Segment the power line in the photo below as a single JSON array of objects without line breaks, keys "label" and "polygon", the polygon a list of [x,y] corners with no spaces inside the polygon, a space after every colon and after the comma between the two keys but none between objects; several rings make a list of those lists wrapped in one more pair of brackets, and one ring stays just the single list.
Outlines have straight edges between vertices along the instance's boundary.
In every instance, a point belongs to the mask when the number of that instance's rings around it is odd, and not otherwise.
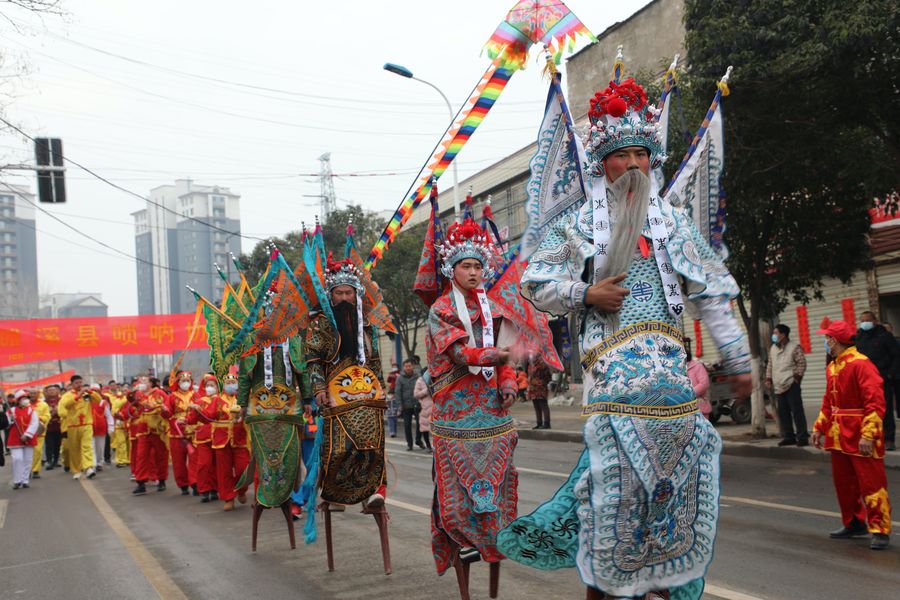
[{"label": "power line", "polygon": [[20,199],[24,201],[61,224],[82,236],[100,245],[134,261],[163,269],[169,271],[188,274],[203,275],[214,275],[210,270],[209,272],[184,270],[170,267],[154,263],[145,259],[140,258],[118,249],[84,232],[63,220],[26,197],[17,190],[4,182],[0,181],[0,185],[2,185],[10,192],[14,194]]},{"label": "power line", "polygon": [[[206,222],[191,216],[183,214],[162,204],[152,200],[115,183],[109,180],[90,169],[71,159],[65,156],[61,156],[63,160],[76,166],[101,181],[114,188],[160,208],[172,214],[200,224],[211,229],[242,238],[260,241],[264,241],[264,238],[260,238],[253,236],[247,236]],[[0,121],[19,133],[31,141],[35,142],[34,138],[1,116]]]}]

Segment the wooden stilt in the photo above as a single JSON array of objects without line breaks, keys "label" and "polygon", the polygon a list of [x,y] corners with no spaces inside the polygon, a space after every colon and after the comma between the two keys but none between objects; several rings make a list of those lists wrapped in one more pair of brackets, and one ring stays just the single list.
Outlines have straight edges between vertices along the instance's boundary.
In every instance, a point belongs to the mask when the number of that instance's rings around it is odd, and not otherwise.
[{"label": "wooden stilt", "polygon": [[489,564],[490,571],[489,572],[489,597],[495,600],[498,596],[499,581],[500,569],[500,562],[493,562]]},{"label": "wooden stilt", "polygon": [[469,589],[469,569],[470,565],[460,560],[457,548],[453,564],[456,572],[458,585],[460,593],[461,600],[470,600]]},{"label": "wooden stilt", "polygon": [[323,502],[320,507],[324,514],[325,522],[326,547],[327,553],[327,559],[328,571],[333,573],[334,569],[333,542],[332,533],[330,504],[327,502]]},{"label": "wooden stilt", "polygon": [[252,551],[256,553],[257,547],[257,543],[258,525],[263,509],[261,505],[255,502],[254,502],[253,506],[252,519]]},{"label": "wooden stilt", "polygon": [[287,524],[291,550],[296,549],[295,532],[291,510],[291,501],[290,499],[281,504],[281,509]]},{"label": "wooden stilt", "polygon": [[378,527],[383,558],[384,570],[386,575],[392,574],[392,570],[388,531],[388,513],[384,507],[374,510],[372,513]]}]

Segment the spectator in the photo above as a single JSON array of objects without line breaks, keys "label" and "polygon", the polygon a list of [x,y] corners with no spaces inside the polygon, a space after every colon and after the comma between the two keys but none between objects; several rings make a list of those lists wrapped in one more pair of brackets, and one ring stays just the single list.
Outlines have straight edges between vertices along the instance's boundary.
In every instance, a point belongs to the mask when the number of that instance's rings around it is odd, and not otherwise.
[{"label": "spectator", "polygon": [[709,420],[712,411],[712,407],[708,397],[708,393],[710,385],[710,380],[708,372],[705,365],[702,361],[698,360],[693,357],[690,344],[688,338],[685,345],[687,365],[687,375],[691,382],[701,413]]},{"label": "spectator", "polygon": [[[9,426],[9,421],[5,404],[5,400],[0,400],[0,432],[6,433]],[[6,462],[6,455],[3,436],[0,436],[0,467],[4,467]]]},{"label": "spectator", "polygon": [[415,372],[415,366],[412,359],[408,359],[403,362],[403,370],[398,376],[395,383],[395,395],[401,407],[408,452],[413,450],[413,440],[412,429],[413,421],[416,420],[416,445],[425,449],[421,439],[421,434],[416,417],[418,402],[414,394],[415,384],[418,377]]},{"label": "spectator", "polygon": [[418,424],[422,439],[426,448],[426,452],[431,453],[433,452],[430,440],[430,424],[433,407],[433,403],[427,381],[427,369],[417,380],[415,385],[414,392],[415,397],[419,403],[420,409],[418,417]]},{"label": "spectator", "polygon": [[789,338],[790,328],[784,324],[778,324],[772,334],[772,345],[766,370],[766,385],[774,390],[780,422],[782,439],[778,445],[783,446],[794,445],[807,447],[809,436],[806,418],[803,406],[800,385],[806,369],[806,362],[803,350],[798,344]]},{"label": "spectator", "polygon": [[893,384],[894,378],[900,368],[900,350],[894,337],[883,325],[879,324],[871,311],[865,311],[860,316],[860,323],[855,339],[857,350],[870,359],[877,369],[883,380],[883,388],[886,410],[883,424],[885,448],[889,451],[895,450],[896,424],[894,418],[894,405]]},{"label": "spectator", "polygon": [[[2,406],[2,412],[7,412],[11,407],[15,406],[15,398],[13,393],[8,393]],[[7,446],[5,450],[5,454],[9,455],[8,441],[9,433],[9,429],[6,429],[3,434],[4,441],[7,441]]]},{"label": "spectator", "polygon": [[44,388],[44,399],[50,410],[51,417],[47,425],[47,430],[45,436],[45,448],[47,464],[47,470],[53,470],[59,466],[62,437],[60,418],[57,409],[61,394],[61,387],[56,384],[52,384]]},{"label": "spectator", "polygon": [[13,475],[13,489],[28,488],[30,480],[34,449],[38,428],[40,423],[37,412],[31,407],[31,400],[29,392],[25,390],[19,390],[15,395],[16,406],[9,409],[7,414],[10,425],[7,443],[10,450]]},{"label": "spectator", "polygon": [[553,374],[540,355],[536,355],[529,363],[528,382],[528,389],[527,393],[528,397],[532,402],[534,407],[536,418],[536,426],[532,429],[550,429],[550,411],[548,401],[548,385]]},{"label": "spectator", "polygon": [[401,414],[401,410],[399,401],[396,396],[395,391],[395,386],[396,380],[399,375],[399,369],[393,363],[391,372],[387,375],[386,383],[388,387],[388,395],[387,393],[388,406],[386,412],[389,433],[391,438],[396,438],[398,418]]},{"label": "spectator", "polygon": [[517,369],[517,378],[518,396],[520,401],[524,402],[527,398],[528,380],[528,376],[525,368],[520,366]]}]

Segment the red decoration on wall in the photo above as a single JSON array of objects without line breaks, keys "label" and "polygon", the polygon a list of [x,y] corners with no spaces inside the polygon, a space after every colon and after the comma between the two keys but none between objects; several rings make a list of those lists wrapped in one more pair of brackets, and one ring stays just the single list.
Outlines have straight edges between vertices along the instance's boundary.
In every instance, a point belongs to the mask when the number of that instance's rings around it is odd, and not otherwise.
[{"label": "red decoration on wall", "polygon": [[701,321],[694,319],[694,356],[698,358],[702,357],[703,353],[702,340],[702,334]]},{"label": "red decoration on wall", "polygon": [[841,302],[843,320],[849,324],[854,330],[857,329],[854,300],[851,298],[844,298]]},{"label": "red decoration on wall", "polygon": [[802,305],[797,307],[796,311],[797,315],[798,331],[798,337],[799,343],[804,352],[808,354],[811,352],[811,346],[810,331],[808,319],[808,311],[806,306]]}]

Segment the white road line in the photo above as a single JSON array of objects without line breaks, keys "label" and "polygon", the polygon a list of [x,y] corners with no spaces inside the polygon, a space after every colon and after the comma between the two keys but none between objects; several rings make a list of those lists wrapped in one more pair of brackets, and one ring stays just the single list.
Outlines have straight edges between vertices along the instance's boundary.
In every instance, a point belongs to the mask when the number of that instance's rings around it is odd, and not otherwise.
[{"label": "white road line", "polygon": [[707,593],[728,600],[763,600],[761,598],[719,586],[708,583],[705,583],[704,595]]},{"label": "white road line", "polygon": [[[838,512],[815,509],[784,504],[762,501],[749,498],[726,496],[721,496],[719,500],[765,508],[829,517],[834,518],[841,518],[841,514]],[[900,522],[892,521],[893,526],[900,527]]]},{"label": "white road line", "polygon": [[2,529],[4,525],[9,501],[8,499],[0,499],[0,529]]},{"label": "white road line", "polygon": [[[705,587],[705,592],[726,600],[763,600],[763,599],[736,591],[717,585],[707,583]],[[413,512],[422,515],[428,516],[431,514],[430,510],[423,508],[419,506],[394,499],[388,498],[386,501],[388,505],[393,506]]]}]

